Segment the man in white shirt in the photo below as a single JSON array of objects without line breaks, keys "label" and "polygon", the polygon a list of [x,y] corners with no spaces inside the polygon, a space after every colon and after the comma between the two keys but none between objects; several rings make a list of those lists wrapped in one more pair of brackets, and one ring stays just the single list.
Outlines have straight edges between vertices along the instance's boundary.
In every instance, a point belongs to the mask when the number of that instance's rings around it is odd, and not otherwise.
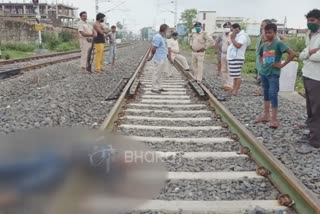
[{"label": "man in white shirt", "polygon": [[238,96],[240,92],[241,80],[241,71],[244,64],[245,59],[245,55],[247,47],[250,45],[250,40],[247,34],[242,30],[241,29],[240,25],[236,23],[231,26],[231,29],[232,33],[230,37],[231,39],[231,43],[227,51],[228,68],[229,68],[230,77],[234,79],[232,96]]},{"label": "man in white shirt", "polygon": [[297,152],[304,154],[310,153],[316,148],[320,148],[320,98],[319,94],[320,90],[320,10],[314,9],[307,14],[306,17],[308,21],[308,27],[310,31],[307,36],[306,41],[306,47],[300,55],[300,59],[304,60],[304,66],[302,70],[304,79],[305,91],[307,106],[308,119],[307,122],[308,127],[310,130],[310,138],[308,139],[308,143],[303,144],[302,147],[297,149]]},{"label": "man in white shirt", "polygon": [[79,36],[81,51],[81,67],[83,72],[86,72],[87,68],[87,62],[88,54],[89,50],[92,45],[92,40],[95,35],[95,33],[92,26],[90,26],[87,22],[87,13],[85,12],[81,12],[80,15],[81,20],[79,25],[78,28]]},{"label": "man in white shirt", "polygon": [[109,51],[108,64],[112,66],[112,68],[115,64],[116,54],[116,26],[112,26],[111,28],[111,32],[108,34],[109,42]]},{"label": "man in white shirt", "polygon": [[170,60],[173,62],[174,62],[174,60],[178,61],[182,66],[185,71],[189,71],[190,69],[189,65],[188,64],[187,59],[183,56],[178,53],[180,53],[179,44],[177,40],[178,33],[174,32],[172,34],[172,38],[168,40],[167,41],[168,48],[169,54],[169,56],[171,56]]}]

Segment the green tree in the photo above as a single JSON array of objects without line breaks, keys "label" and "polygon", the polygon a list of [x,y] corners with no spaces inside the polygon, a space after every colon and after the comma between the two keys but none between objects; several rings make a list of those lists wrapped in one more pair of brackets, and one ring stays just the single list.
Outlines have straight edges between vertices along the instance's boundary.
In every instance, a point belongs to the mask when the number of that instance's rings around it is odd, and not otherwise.
[{"label": "green tree", "polygon": [[116,24],[117,28],[120,30],[124,29],[123,28],[123,26],[119,20]]},{"label": "green tree", "polygon": [[249,23],[249,19],[244,19],[240,24],[242,30],[246,31]]},{"label": "green tree", "polygon": [[193,22],[194,19],[196,19],[198,13],[197,9],[187,9],[183,12],[182,13],[180,18],[183,23],[187,28],[189,32],[191,32],[193,28],[194,23]]}]

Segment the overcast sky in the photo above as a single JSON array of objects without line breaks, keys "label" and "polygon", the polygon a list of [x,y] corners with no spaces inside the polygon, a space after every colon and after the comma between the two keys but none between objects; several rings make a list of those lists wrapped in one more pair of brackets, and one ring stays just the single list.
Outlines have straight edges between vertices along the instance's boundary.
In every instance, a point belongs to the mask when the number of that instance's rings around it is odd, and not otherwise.
[{"label": "overcast sky", "polygon": [[[285,16],[287,16],[288,27],[305,28],[306,23],[304,15],[310,10],[316,8],[320,8],[320,0],[265,0],[267,1],[259,0],[178,0],[178,10],[180,14],[184,9],[195,8],[199,10],[211,10],[216,11],[218,16],[237,16],[256,19],[256,20],[260,21],[267,18],[274,18],[282,22],[283,22]],[[118,7],[118,9],[127,10],[131,11],[126,11],[114,10],[106,14],[109,22],[113,24],[117,21],[125,21],[128,25],[128,29],[136,31],[145,26],[155,26],[155,20],[157,25],[161,24],[165,20],[167,24],[173,26],[174,20],[174,14],[167,12],[160,12],[157,16],[157,11],[156,7],[157,1],[160,1],[162,9],[174,10],[174,4],[170,4],[171,0],[99,0],[102,1],[112,1],[105,3],[100,3],[100,11],[103,12],[113,8],[123,1],[127,1],[126,3]],[[95,0],[57,0],[60,2],[69,3],[79,7],[79,12],[85,10],[89,13],[89,17],[94,18],[95,10]],[[52,0],[48,0],[50,3]]]}]

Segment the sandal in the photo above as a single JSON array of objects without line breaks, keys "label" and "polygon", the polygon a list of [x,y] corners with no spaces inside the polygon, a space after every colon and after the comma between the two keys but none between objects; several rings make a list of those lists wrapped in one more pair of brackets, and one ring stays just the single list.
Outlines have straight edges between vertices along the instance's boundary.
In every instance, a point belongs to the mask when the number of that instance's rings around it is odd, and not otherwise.
[{"label": "sandal", "polygon": [[255,123],[266,123],[270,122],[270,119],[266,119],[265,117],[260,117],[256,119]]},{"label": "sandal", "polygon": [[280,125],[279,121],[274,121],[270,123],[270,128],[274,129],[278,129]]}]

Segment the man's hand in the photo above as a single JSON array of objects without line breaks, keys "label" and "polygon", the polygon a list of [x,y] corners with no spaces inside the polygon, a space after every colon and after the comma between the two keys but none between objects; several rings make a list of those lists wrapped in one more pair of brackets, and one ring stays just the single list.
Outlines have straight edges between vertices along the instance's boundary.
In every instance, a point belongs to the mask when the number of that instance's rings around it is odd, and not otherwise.
[{"label": "man's hand", "polygon": [[230,36],[230,37],[233,41],[236,37],[236,34],[234,33],[233,32]]},{"label": "man's hand", "polygon": [[281,68],[279,69],[283,68],[283,65],[281,63],[277,62],[276,62],[272,64],[272,67],[275,68]]},{"label": "man's hand", "polygon": [[147,61],[151,61],[153,59],[153,55],[149,55],[147,59]]},{"label": "man's hand", "polygon": [[320,50],[320,48],[315,48],[317,49],[313,49],[309,51],[309,55],[312,55],[316,53]]}]

